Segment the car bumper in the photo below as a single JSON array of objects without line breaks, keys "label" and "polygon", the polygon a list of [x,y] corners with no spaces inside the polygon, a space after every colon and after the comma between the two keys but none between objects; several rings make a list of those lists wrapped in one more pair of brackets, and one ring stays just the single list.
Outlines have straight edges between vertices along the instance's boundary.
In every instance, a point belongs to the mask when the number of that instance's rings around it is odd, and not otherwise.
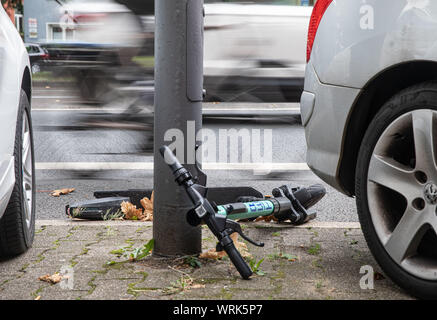
[{"label": "car bumper", "polygon": [[307,157],[308,165],[317,176],[341,192],[346,193],[339,180],[339,167],[342,153],[344,136],[346,126],[349,113],[354,102],[360,91],[359,89],[325,84],[320,82],[312,64],[310,62],[307,67],[304,90],[301,99],[301,112],[302,122],[305,128],[306,141],[308,146]]}]

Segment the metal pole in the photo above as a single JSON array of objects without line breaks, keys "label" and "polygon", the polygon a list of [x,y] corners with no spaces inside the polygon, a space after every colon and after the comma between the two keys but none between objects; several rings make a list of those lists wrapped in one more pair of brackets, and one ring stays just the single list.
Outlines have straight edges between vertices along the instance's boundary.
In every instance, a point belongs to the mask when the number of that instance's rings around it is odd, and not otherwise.
[{"label": "metal pole", "polygon": [[[202,123],[203,67],[203,0],[155,0],[155,92],[154,159],[154,214],[153,235],[155,242],[153,255],[170,256],[196,254],[201,251],[201,227],[191,227],[186,221],[186,213],[191,207],[191,203],[182,188],[178,188],[168,167],[164,162],[158,151],[161,146],[170,142],[164,140],[165,133],[170,129],[179,129],[184,133],[185,163],[186,167],[195,175],[200,174],[193,163],[194,148],[193,135],[201,129]],[[194,128],[189,129],[188,121],[194,121]],[[181,157],[177,154],[181,162]]]}]

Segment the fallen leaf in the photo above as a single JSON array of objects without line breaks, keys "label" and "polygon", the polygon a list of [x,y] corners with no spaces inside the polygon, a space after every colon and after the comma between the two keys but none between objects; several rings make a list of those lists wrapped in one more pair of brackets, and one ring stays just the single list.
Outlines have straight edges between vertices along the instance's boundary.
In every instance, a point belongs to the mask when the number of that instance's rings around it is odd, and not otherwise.
[{"label": "fallen leaf", "polygon": [[239,236],[236,232],[232,234],[231,237],[234,243],[236,248],[240,253],[242,256],[243,257],[251,257],[251,255],[248,250],[247,245],[243,242],[238,241]]},{"label": "fallen leaf", "polygon": [[227,255],[226,254],[225,251],[223,251],[217,252],[216,249],[211,249],[207,251],[200,254],[199,257],[199,258],[206,259],[220,259]]},{"label": "fallen leaf", "polygon": [[205,288],[205,285],[203,284],[194,284],[190,286],[190,289],[196,289]]},{"label": "fallen leaf", "polygon": [[262,216],[255,219],[255,222],[263,221],[267,222],[271,222],[272,220],[276,222],[279,220],[273,216],[275,215],[270,215],[268,216]]},{"label": "fallen leaf", "polygon": [[60,189],[52,191],[51,195],[55,197],[59,197],[61,195],[66,195],[75,191],[75,188],[63,188],[65,189]]},{"label": "fallen leaf", "polygon": [[378,280],[382,280],[385,279],[384,275],[380,274],[382,273],[376,272],[374,274],[374,279],[378,281]]},{"label": "fallen leaf", "polygon": [[41,296],[37,296],[34,300],[40,300],[41,298]]},{"label": "fallen leaf", "polygon": [[146,197],[140,200],[140,202],[144,209],[143,218],[140,220],[145,221],[153,221],[153,204],[154,192],[152,192],[151,197],[150,199]]},{"label": "fallen leaf", "polygon": [[[246,244],[237,240],[239,236],[236,232],[230,235],[232,239],[236,248],[240,253],[242,257],[250,257],[252,256],[249,252]],[[221,251],[217,252],[216,249],[211,249],[205,252],[204,252],[199,255],[199,258],[208,259],[220,259],[227,255],[225,251]]]},{"label": "fallen leaf", "polygon": [[124,218],[128,220],[141,220],[143,217],[143,210],[140,208],[136,208],[136,206],[129,202],[123,201],[121,204],[121,209],[125,216]]},{"label": "fallen leaf", "polygon": [[60,282],[63,278],[63,276],[58,273],[56,273],[52,275],[47,274],[38,278],[38,280],[50,283],[51,284],[55,284]]}]

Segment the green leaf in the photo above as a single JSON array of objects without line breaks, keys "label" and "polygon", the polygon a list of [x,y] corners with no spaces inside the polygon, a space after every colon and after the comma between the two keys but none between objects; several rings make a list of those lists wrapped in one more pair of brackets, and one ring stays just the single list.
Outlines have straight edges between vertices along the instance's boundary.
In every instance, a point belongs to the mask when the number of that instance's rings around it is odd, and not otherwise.
[{"label": "green leaf", "polygon": [[256,270],[258,270],[261,264],[264,260],[264,258],[259,261],[258,262],[255,266]]},{"label": "green leaf", "polygon": [[154,246],[154,239],[151,239],[148,243],[144,245],[145,250],[150,253],[153,250]]}]

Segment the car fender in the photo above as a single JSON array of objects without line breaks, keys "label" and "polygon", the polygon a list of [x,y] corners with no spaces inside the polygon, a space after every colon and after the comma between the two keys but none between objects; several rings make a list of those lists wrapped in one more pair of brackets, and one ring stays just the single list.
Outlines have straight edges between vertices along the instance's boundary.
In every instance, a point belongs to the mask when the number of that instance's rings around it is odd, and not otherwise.
[{"label": "car fender", "polygon": [[437,27],[437,1],[413,1],[370,0],[363,3],[359,1],[337,0],[332,3],[325,13],[317,33],[312,53],[311,59],[321,83],[362,89],[367,82],[381,71],[398,64],[413,60],[437,60],[437,35],[435,31]]}]

